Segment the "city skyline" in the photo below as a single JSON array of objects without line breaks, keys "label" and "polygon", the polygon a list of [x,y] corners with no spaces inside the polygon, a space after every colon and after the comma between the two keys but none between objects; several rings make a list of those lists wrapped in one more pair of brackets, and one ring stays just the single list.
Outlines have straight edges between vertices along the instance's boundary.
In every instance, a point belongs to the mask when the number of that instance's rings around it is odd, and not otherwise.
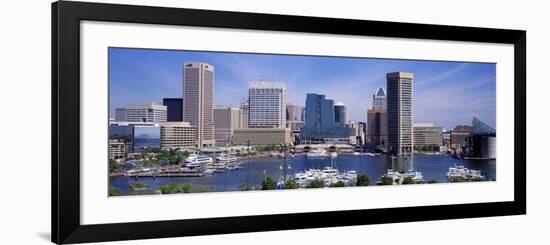
[{"label": "city skyline", "polygon": [[114,108],[131,104],[162,103],[162,99],[181,97],[182,66],[186,62],[206,62],[216,67],[214,90],[214,105],[220,105],[238,107],[248,93],[249,83],[262,80],[284,83],[287,88],[288,103],[304,106],[307,93],[320,93],[346,105],[347,120],[367,122],[367,110],[372,107],[372,96],[380,87],[386,88],[386,72],[403,71],[415,73],[415,122],[430,122],[450,130],[457,125],[470,123],[472,117],[481,118],[491,126],[495,126],[496,114],[496,64],[401,60],[307,56],[228,53],[110,48],[110,118],[114,117]]}]

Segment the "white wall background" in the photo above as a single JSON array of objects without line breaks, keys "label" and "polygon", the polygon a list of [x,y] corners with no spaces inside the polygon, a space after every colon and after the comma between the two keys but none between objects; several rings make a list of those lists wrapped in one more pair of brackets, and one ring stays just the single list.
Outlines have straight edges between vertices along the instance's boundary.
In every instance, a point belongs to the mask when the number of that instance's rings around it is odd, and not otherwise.
[{"label": "white wall background", "polygon": [[[546,137],[550,136],[547,130],[547,92],[550,88],[550,83],[546,69],[548,65],[550,34],[547,24],[550,20],[544,1],[481,1],[463,0],[459,1],[417,0],[354,1],[350,0],[326,1],[271,0],[267,1],[241,0],[173,0],[169,1],[119,0],[123,3],[175,6],[192,8],[348,18],[519,29],[527,30],[528,117],[527,121],[528,203],[527,216],[522,216],[453,220],[332,228],[209,236],[108,243],[109,244],[294,244],[298,243],[317,244],[391,243],[456,244],[511,244],[546,240],[547,221],[550,217],[550,202],[547,175],[550,171],[550,162],[544,153],[548,147]],[[0,123],[0,152],[2,199],[0,203],[0,244],[48,244],[50,237],[50,30],[50,1],[29,0],[25,1],[10,1],[3,4],[1,14],[0,65],[0,99],[3,105]]]}]

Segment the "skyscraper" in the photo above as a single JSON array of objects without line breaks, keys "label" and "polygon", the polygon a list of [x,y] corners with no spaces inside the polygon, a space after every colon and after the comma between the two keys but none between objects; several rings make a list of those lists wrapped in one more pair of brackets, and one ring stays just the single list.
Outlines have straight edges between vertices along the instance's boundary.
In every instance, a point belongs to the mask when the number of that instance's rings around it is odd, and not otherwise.
[{"label": "skyscraper", "polygon": [[414,147],[413,120],[414,116],[413,103],[413,84],[414,74],[406,72],[395,72],[387,74],[387,102],[388,148],[389,152],[393,154],[399,155],[411,153]]},{"label": "skyscraper", "polygon": [[189,123],[197,128],[197,144],[199,147],[206,146],[211,146],[215,144],[214,135],[214,121],[213,117],[214,89],[214,67],[206,63],[192,62],[188,62],[184,64],[183,93],[183,120]]},{"label": "skyscraper", "polygon": [[339,139],[349,141],[349,138],[352,133],[352,129],[348,127],[345,123],[342,125],[336,123],[335,118],[335,110],[334,101],[325,98],[325,95],[317,94],[306,94],[306,109],[305,126],[300,131],[300,138],[306,142],[324,142],[328,140],[335,140]]},{"label": "skyscraper", "polygon": [[263,81],[250,84],[249,91],[249,128],[286,128],[286,89],[284,85],[279,83],[270,83]]},{"label": "skyscraper", "polygon": [[345,125],[346,123],[346,109],[345,105],[341,102],[339,102],[334,105],[335,121],[335,123],[339,125]]},{"label": "skyscraper", "polygon": [[373,96],[373,104],[372,109],[386,109],[387,105],[387,100],[386,93],[384,89],[385,88],[378,88],[378,89],[374,95]]},{"label": "skyscraper", "polygon": [[183,99],[181,98],[164,98],[163,101],[163,105],[167,107],[167,121],[170,122],[182,122],[183,120],[183,116],[182,111],[183,113]]},{"label": "skyscraper", "polygon": [[367,130],[366,143],[375,145],[378,150],[386,151],[387,141],[387,99],[385,90],[382,88],[378,88],[376,92],[373,96],[372,108],[368,110],[367,115]]}]

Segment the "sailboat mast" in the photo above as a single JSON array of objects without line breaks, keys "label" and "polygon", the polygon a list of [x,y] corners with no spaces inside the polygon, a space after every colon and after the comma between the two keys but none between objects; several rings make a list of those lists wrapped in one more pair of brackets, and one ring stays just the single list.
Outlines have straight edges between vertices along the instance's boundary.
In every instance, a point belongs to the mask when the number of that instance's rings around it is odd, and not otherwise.
[{"label": "sailboat mast", "polygon": [[287,174],[287,161],[286,144],[283,145],[284,161],[284,167],[283,165],[284,169],[283,171],[284,173],[284,178],[283,182],[286,182]]},{"label": "sailboat mast", "polygon": [[411,149],[410,155],[411,163],[410,161],[410,166],[411,170],[414,170],[414,161],[413,157],[414,159],[414,154],[412,150]]}]

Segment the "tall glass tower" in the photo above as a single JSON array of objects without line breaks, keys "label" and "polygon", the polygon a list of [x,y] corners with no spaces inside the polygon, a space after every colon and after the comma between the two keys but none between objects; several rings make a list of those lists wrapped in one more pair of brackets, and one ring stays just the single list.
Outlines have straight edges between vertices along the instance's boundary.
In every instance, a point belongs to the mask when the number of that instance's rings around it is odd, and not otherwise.
[{"label": "tall glass tower", "polygon": [[412,153],[414,147],[413,136],[413,120],[414,116],[413,99],[413,84],[414,74],[406,72],[395,72],[387,74],[387,114],[388,150],[391,154],[400,155]]},{"label": "tall glass tower", "polygon": [[300,131],[300,138],[308,142],[323,142],[329,139],[348,139],[353,130],[344,124],[342,125],[336,123],[335,105],[333,100],[327,99],[326,100],[325,95],[317,94],[306,94],[305,125]]}]

